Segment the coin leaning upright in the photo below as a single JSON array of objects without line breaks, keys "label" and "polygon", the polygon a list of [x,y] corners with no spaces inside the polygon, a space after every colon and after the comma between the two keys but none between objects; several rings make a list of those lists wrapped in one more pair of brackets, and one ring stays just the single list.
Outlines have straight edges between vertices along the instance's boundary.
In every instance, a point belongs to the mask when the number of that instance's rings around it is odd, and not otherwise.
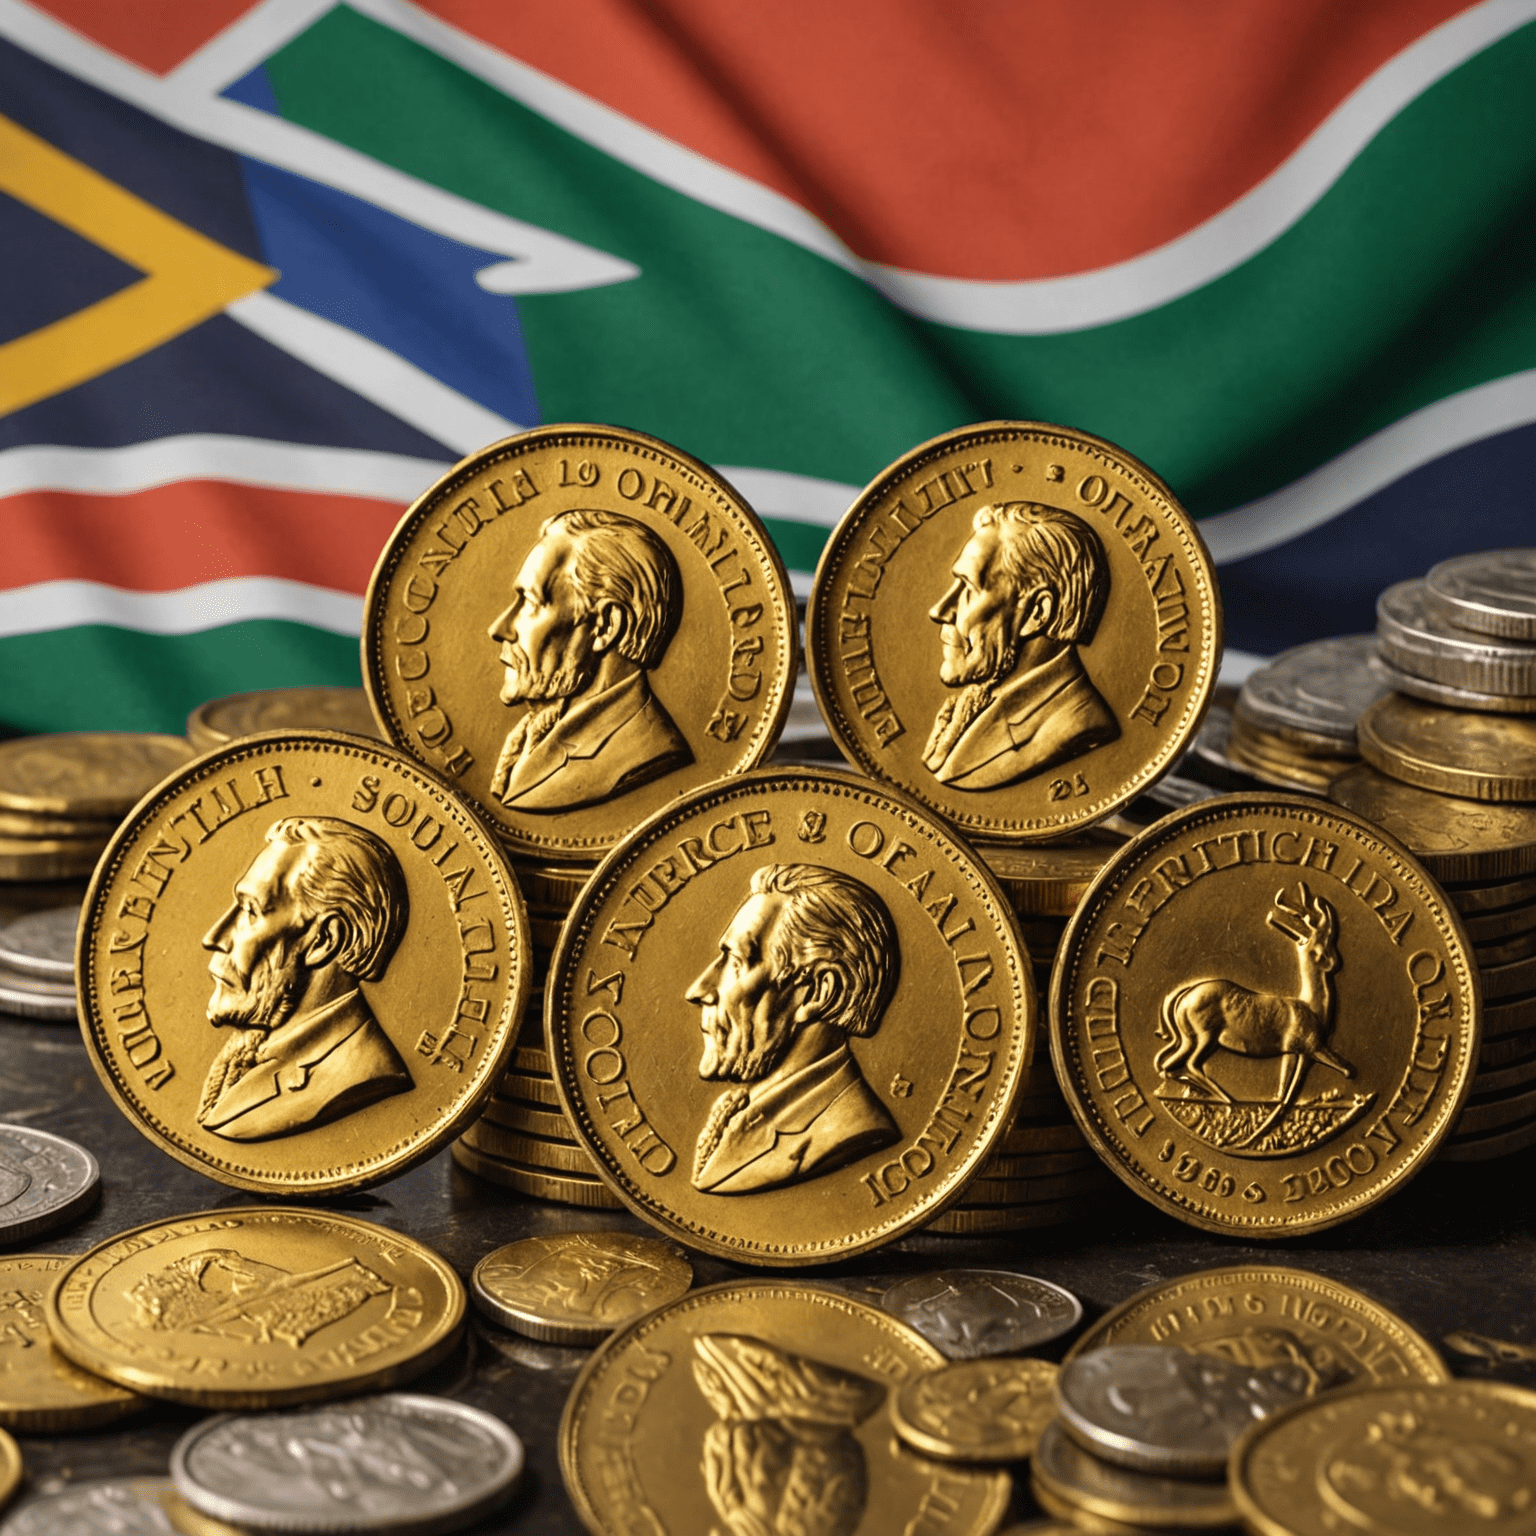
[{"label": "coin leaning upright", "polygon": [[1052,1052],[1065,1096],[1084,1133],[1123,1181],[1161,1209],[1208,1230],[1274,1237],[1316,1230],[1358,1215],[1418,1171],[1455,1122],[1473,1081],[1480,1035],[1479,979],[1457,914],[1409,853],[1372,823],[1324,802],[1278,794],[1225,797],[1192,805],[1141,833],[1106,867],[1069,925],[1051,987]]},{"label": "coin leaning upright", "polygon": [[504,842],[523,858],[594,861],[646,815],[705,782],[754,767],[772,751],[790,706],[797,663],[797,613],[785,569],[757,515],[722,477],[685,453],[637,432],[602,426],[550,426],[495,443],[458,464],[411,507],[381,554],[368,591],[363,632],[363,675],[373,708],[388,738],[449,779],[479,804]]},{"label": "coin leaning upright", "polygon": [[635,1212],[672,1237],[711,1254],[774,1267],[828,1262],[877,1247],[937,1215],[952,1202],[1004,1132],[1035,1042],[1035,1001],[1031,970],[1000,889],[984,866],[943,824],[905,796],[849,774],[765,769],[691,793],[637,828],[591,877],[567,922],[546,989],[546,1027],[555,1081],[568,1117],[608,1185]]},{"label": "coin leaning upright", "polygon": [[867,773],[905,789],[974,838],[1024,843],[1060,837],[1107,817],[1157,779],[1193,739],[1215,684],[1221,649],[1221,603],[1208,553],[1195,526],[1160,479],[1113,444],[1073,430],[1038,423],[993,422],[960,429],[920,445],[874,478],[833,532],[820,559],[807,615],[807,662],[819,703],[838,746]]},{"label": "coin leaning upright", "polygon": [[198,1171],[235,1187],[266,1193],[333,1193],[359,1188],[406,1170],[452,1140],[475,1117],[511,1055],[530,980],[526,915],[516,883],[490,833],[470,807],[445,784],[395,748],[337,732],[250,736],[199,758],[157,788],[124,822],[98,868],[84,904],[77,954],[82,1030],[94,1067],[118,1105],[150,1140]]}]

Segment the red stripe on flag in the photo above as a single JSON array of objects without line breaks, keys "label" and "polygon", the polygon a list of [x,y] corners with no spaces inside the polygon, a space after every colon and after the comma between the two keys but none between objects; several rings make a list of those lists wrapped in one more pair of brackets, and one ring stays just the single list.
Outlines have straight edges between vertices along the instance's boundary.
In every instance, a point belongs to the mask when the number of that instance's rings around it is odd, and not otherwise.
[{"label": "red stripe on flag", "polygon": [[90,580],[129,590],[166,591],[227,577],[268,576],[356,594],[364,592],[378,553],[403,514],[401,505],[368,499],[203,481],[184,482],[132,494],[107,496],[39,490],[0,500],[0,588],[15,588],[58,579]]},{"label": "red stripe on flag", "polygon": [[33,0],[39,7],[100,45],[155,73],[167,73],[253,7],[257,0]]},{"label": "red stripe on flag", "polygon": [[749,5],[700,0],[421,0],[423,8],[694,150],[780,191],[818,214],[866,258],[924,272],[972,279],[1025,280],[1089,270],[1128,258],[1173,239],[1221,210],[1276,168],[1358,84],[1424,32],[1470,6],[1471,0],[1249,0],[1237,6],[1202,0],[1030,0],[972,0],[947,6],[927,0],[761,0]]}]

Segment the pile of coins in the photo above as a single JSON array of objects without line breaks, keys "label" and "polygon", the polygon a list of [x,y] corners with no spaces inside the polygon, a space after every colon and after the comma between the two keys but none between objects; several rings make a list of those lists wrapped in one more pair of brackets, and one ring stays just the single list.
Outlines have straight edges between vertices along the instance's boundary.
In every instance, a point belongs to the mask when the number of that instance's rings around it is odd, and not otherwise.
[{"label": "pile of coins", "polygon": [[77,1016],[77,994],[74,979],[74,948],[79,919],[79,907],[74,905],[29,912],[0,927],[0,1010],[27,1018],[73,1022]]},{"label": "pile of coins", "polygon": [[203,752],[256,733],[273,730],[334,730],[378,739],[380,734],[363,688],[308,686],[249,691],[208,701],[192,711],[186,722],[186,735],[194,751]]}]

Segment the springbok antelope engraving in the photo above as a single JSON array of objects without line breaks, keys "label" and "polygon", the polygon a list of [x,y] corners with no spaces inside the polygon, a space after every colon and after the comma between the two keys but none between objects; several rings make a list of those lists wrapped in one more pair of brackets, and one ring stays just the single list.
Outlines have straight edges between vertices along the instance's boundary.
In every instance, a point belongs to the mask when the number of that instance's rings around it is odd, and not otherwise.
[{"label": "springbok antelope engraving", "polygon": [[1331,977],[1341,964],[1335,942],[1336,915],[1332,906],[1300,883],[1298,905],[1288,904],[1284,889],[1277,893],[1266,921],[1296,945],[1301,984],[1295,996],[1255,991],[1227,979],[1201,979],[1170,992],[1164,1000],[1158,1038],[1170,1042],[1155,1056],[1154,1065],[1165,1077],[1193,1086],[1230,1105],[1233,1097],[1208,1075],[1204,1065],[1217,1048],[1253,1058],[1282,1058],[1278,1102],[1265,1124],[1271,1124],[1290,1107],[1307,1068],[1314,1060],[1351,1079],[1355,1069],[1323,1043],[1331,1029],[1334,1003]]}]

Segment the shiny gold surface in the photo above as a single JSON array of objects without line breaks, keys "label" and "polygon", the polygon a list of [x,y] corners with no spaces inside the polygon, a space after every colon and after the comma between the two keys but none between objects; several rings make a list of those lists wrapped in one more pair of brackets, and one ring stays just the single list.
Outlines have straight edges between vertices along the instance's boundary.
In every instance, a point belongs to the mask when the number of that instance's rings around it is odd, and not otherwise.
[{"label": "shiny gold surface", "polygon": [[1488,714],[1445,708],[1393,693],[1366,711],[1359,724],[1360,755],[1382,772],[1419,788],[1479,801],[1536,801],[1536,721],[1522,716]]},{"label": "shiny gold surface", "polygon": [[67,818],[116,818],[126,813],[149,789],[192,756],[192,748],[183,738],[126,732],[77,732],[24,737],[0,743],[0,811]]},{"label": "shiny gold surface", "polygon": [[907,1379],[891,1401],[891,1419],[897,1434],[918,1452],[946,1461],[994,1463],[1023,1460],[1032,1454],[1040,1433],[1056,1414],[1056,1365],[1037,1359],[993,1358],[957,1362]]},{"label": "shiny gold surface", "polygon": [[240,737],[271,730],[342,731],[377,739],[381,735],[363,688],[310,686],[265,689],[236,694],[208,701],[193,711],[187,720],[187,737],[196,751],[206,751]]}]

